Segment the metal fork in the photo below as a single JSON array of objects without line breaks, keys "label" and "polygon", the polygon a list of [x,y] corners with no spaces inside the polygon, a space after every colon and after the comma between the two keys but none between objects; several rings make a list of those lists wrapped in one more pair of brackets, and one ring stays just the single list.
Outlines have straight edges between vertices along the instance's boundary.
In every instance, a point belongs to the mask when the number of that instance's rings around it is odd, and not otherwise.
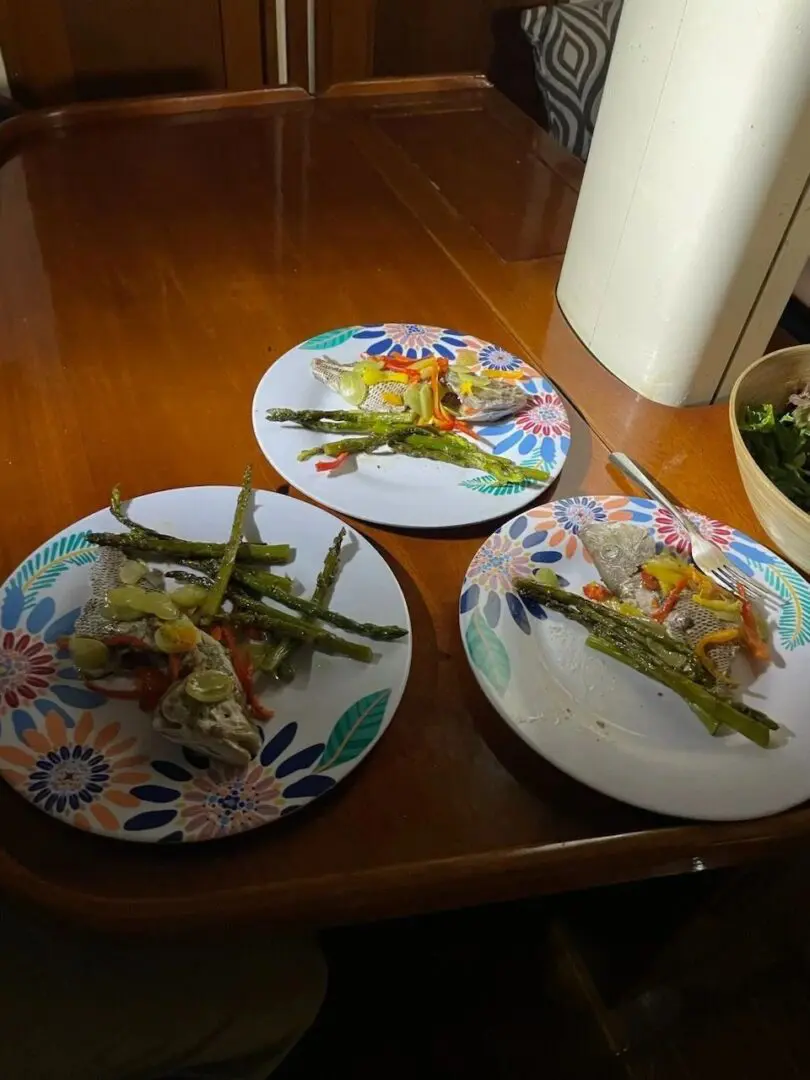
[{"label": "metal fork", "polygon": [[730,592],[736,593],[739,585],[743,587],[747,596],[762,603],[781,607],[783,599],[765,585],[749,577],[731,562],[719,546],[705,538],[687,514],[670,500],[640,468],[627,455],[620,453],[610,453],[609,462],[653,499],[665,507],[687,533],[690,541],[692,558],[698,569],[711,578],[720,586]]}]

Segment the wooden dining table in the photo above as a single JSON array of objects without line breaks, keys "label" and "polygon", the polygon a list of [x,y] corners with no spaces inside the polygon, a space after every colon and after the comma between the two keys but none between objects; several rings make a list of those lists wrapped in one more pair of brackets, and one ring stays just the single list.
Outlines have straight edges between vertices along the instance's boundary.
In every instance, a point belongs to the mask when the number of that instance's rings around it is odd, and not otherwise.
[{"label": "wooden dining table", "polygon": [[[685,505],[763,538],[738,479],[724,405],[677,409],[651,404],[614,379],[581,345],[556,307],[555,288],[583,168],[478,76],[342,84],[318,99],[293,89],[119,102],[24,114],[0,124],[0,580],[47,537],[105,504],[115,482],[129,495],[188,485],[237,483],[246,462],[253,462],[256,485],[298,497],[260,456],[250,424],[252,391],[269,364],[299,341],[328,328],[368,322],[409,320],[458,328],[518,353],[556,382],[571,411],[572,449],[561,476],[543,499],[626,490],[607,467],[611,449],[629,453]],[[810,836],[807,807],[760,821],[708,824],[662,818],[602,796],[562,774],[527,747],[491,708],[467,666],[458,630],[458,596],[466,565],[498,522],[438,533],[388,529],[351,521],[383,553],[404,591],[413,621],[413,664],[402,703],[378,748],[334,793],[289,819],[225,841],[171,846],[121,843],[67,828],[0,783],[0,894],[100,930],[157,933],[272,922],[327,925],[423,912],[710,868],[784,853]]]}]

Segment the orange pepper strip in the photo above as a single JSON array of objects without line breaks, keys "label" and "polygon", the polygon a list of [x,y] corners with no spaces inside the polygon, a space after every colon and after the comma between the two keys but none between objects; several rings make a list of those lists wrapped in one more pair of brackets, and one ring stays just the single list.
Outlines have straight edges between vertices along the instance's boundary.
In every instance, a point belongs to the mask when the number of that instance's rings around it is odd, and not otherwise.
[{"label": "orange pepper strip", "polygon": [[741,613],[742,621],[742,641],[749,653],[756,659],[763,662],[768,662],[771,658],[769,646],[762,636],[751,604],[747,599],[744,586],[740,585],[737,590],[742,602],[742,609]]},{"label": "orange pepper strip", "polygon": [[453,429],[463,433],[473,439],[479,441],[483,441],[482,436],[468,423],[455,417],[452,417]]},{"label": "orange pepper strip", "polygon": [[698,641],[695,647],[695,653],[705,668],[712,674],[719,677],[717,670],[707,653],[707,649],[714,645],[724,645],[740,640],[740,632],[738,628],[734,627],[728,629],[715,631],[706,635]]}]

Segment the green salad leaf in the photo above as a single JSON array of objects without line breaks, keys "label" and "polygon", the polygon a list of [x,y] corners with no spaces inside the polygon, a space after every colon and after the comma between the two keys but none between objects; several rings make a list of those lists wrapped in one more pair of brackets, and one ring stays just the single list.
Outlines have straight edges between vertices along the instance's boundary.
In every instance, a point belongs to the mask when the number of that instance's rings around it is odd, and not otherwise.
[{"label": "green salad leaf", "polygon": [[803,510],[810,512],[810,400],[803,391],[779,416],[771,403],[747,406],[740,421],[740,427],[745,443],[758,465],[769,479],[790,499]]},{"label": "green salad leaf", "polygon": [[775,430],[777,420],[773,404],[747,405],[739,425],[742,432],[763,432]]}]

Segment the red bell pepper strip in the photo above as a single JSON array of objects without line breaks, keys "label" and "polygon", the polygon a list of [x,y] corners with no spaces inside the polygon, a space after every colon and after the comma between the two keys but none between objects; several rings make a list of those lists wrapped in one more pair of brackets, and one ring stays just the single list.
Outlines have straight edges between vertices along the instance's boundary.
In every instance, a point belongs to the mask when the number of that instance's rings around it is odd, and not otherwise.
[{"label": "red bell pepper strip", "polygon": [[138,700],[139,707],[146,712],[154,712],[160,700],[176,679],[172,679],[166,672],[156,668],[137,668],[135,674],[138,684],[139,695]]},{"label": "red bell pepper strip", "polygon": [[332,472],[339,468],[350,456],[348,452],[343,452],[334,458],[317,462],[315,467],[317,472]]},{"label": "red bell pepper strip", "polygon": [[249,707],[255,718],[261,720],[269,720],[274,716],[274,712],[264,707],[258,698],[253,683],[253,667],[249,652],[238,644],[232,628],[225,623],[222,628],[223,641],[230,655],[235,672],[245,695]]},{"label": "red bell pepper strip", "polygon": [[611,598],[612,594],[607,587],[600,583],[593,582],[586,585],[583,589],[583,595],[590,600],[597,602],[604,602]]},{"label": "red bell pepper strip", "polygon": [[658,608],[652,614],[652,619],[658,622],[663,622],[668,615],[672,612],[677,602],[679,597],[688,583],[688,578],[684,577],[672,588]]}]

